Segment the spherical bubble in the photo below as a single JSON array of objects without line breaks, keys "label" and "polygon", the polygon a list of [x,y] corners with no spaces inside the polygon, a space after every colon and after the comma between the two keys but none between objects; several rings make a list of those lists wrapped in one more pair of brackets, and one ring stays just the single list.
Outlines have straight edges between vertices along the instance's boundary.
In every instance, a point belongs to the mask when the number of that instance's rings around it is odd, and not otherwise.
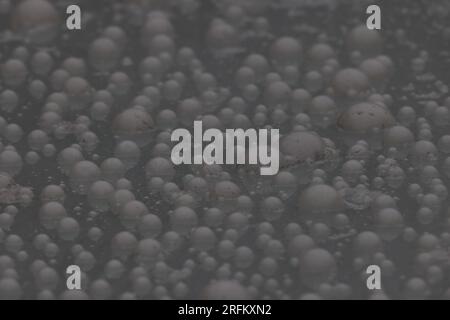
[{"label": "spherical bubble", "polygon": [[139,232],[142,237],[147,238],[156,238],[162,231],[163,226],[161,220],[157,215],[151,214],[144,214],[146,215],[142,216],[138,225]]},{"label": "spherical bubble", "polygon": [[24,243],[21,237],[17,235],[13,234],[9,234],[4,241],[4,247],[7,252],[14,253],[18,253],[22,248]]},{"label": "spherical bubble", "polygon": [[24,0],[14,10],[12,18],[12,26],[14,31],[18,33],[33,44],[42,45],[50,44],[57,36],[58,34],[60,23],[60,17],[54,6],[46,0]]},{"label": "spherical bubble", "polygon": [[3,277],[5,278],[0,279],[0,299],[3,300],[19,300],[22,296],[23,292],[21,287],[18,281],[15,279],[7,277]]},{"label": "spherical bubble", "polygon": [[44,289],[55,290],[60,280],[59,277],[58,273],[52,268],[48,267],[43,267],[38,273],[36,277],[36,284],[40,289]]},{"label": "spherical bubble", "polygon": [[231,280],[220,280],[222,281],[213,282],[207,285],[203,291],[202,296],[210,300],[244,300],[249,299],[249,295],[246,289],[238,282]]},{"label": "spherical bubble", "polygon": [[13,112],[17,107],[19,103],[19,98],[16,92],[12,90],[8,89],[6,89],[2,91],[0,95],[0,99],[1,109],[6,112]]},{"label": "spherical bubble", "polygon": [[58,229],[58,233],[60,238],[67,241],[71,241],[75,240],[78,236],[80,232],[80,226],[78,222],[74,219],[70,217],[63,217],[59,222],[57,229]]},{"label": "spherical bubble", "polygon": [[151,39],[158,35],[163,34],[172,37],[174,34],[174,29],[171,23],[165,15],[161,15],[157,14],[159,15],[149,17],[143,26],[141,33],[141,41],[144,46],[148,46]]},{"label": "spherical bubble", "polygon": [[180,234],[184,235],[190,232],[198,223],[198,219],[197,215],[195,211],[188,207],[179,207],[172,212],[170,216],[170,221],[172,230]]},{"label": "spherical bubble", "polygon": [[99,180],[94,182],[89,188],[88,195],[88,201],[92,208],[99,211],[103,212],[109,210],[109,200],[114,191],[114,187],[108,182]]},{"label": "spherical bubble", "polygon": [[406,154],[414,143],[414,136],[412,132],[407,128],[403,126],[394,126],[389,128],[384,131],[384,135],[383,139],[386,151],[390,148],[395,148],[399,151],[401,151],[403,155],[407,155]]},{"label": "spherical bubble", "polygon": [[445,154],[450,154],[450,135],[444,135],[440,137],[437,144],[438,149]]},{"label": "spherical bubble", "polygon": [[263,200],[263,201],[261,205],[261,210],[264,217],[266,219],[269,221],[274,221],[280,219],[285,210],[285,207],[281,199],[280,199],[276,197],[268,197]]},{"label": "spherical bubble", "polygon": [[132,230],[137,227],[139,223],[141,218],[149,213],[147,208],[144,203],[136,200],[131,200],[123,205],[119,215],[120,221],[123,226],[127,229]]},{"label": "spherical bubble", "polygon": [[102,38],[98,38],[91,43],[89,47],[89,62],[95,69],[99,71],[106,72],[112,70],[116,66],[119,61],[120,57],[120,51],[116,43],[112,40],[103,36]]},{"label": "spherical bubble", "polygon": [[152,117],[147,112],[140,108],[134,107],[135,108],[130,108],[117,115],[113,123],[113,129],[117,137],[120,141],[124,141],[128,140],[136,142],[139,146],[143,146],[151,142],[152,132],[154,129],[154,123]]},{"label": "spherical bubble", "polygon": [[407,127],[408,127],[414,124],[416,120],[416,114],[415,110],[411,107],[409,106],[403,106],[398,112],[397,117],[396,117],[401,124]]},{"label": "spherical bubble", "polygon": [[120,159],[127,169],[130,169],[134,167],[139,161],[141,154],[141,152],[138,146],[135,142],[128,140],[120,142],[116,146],[114,152],[115,157],[119,159]]},{"label": "spherical bubble", "polygon": [[207,32],[206,37],[206,41],[208,46],[215,52],[219,54],[226,54],[234,49],[236,49],[238,45],[238,40],[239,40],[237,31],[234,27],[222,20],[216,19],[211,24]]},{"label": "spherical bubble", "polygon": [[381,210],[376,213],[374,218],[375,222],[376,230],[378,234],[382,239],[387,241],[391,241],[395,239],[402,233],[404,226],[404,222],[403,217],[399,211],[393,208],[386,208]]},{"label": "spherical bubble", "polygon": [[124,176],[126,169],[122,161],[117,158],[111,157],[112,158],[108,158],[103,161],[100,167],[102,174],[103,179],[104,179],[110,183],[114,183]]},{"label": "spherical bubble", "polygon": [[422,300],[427,298],[430,293],[429,288],[427,284],[424,279],[416,277],[417,278],[412,278],[407,281],[404,286],[403,297],[404,299],[413,300]]},{"label": "spherical bubble", "polygon": [[309,187],[302,192],[299,198],[298,202],[301,214],[307,219],[319,220],[324,219],[328,220],[327,216],[333,213],[336,213],[343,209],[343,202],[342,198],[338,192],[332,187],[324,184],[317,184]]},{"label": "spherical bubble", "polygon": [[438,156],[438,151],[436,147],[432,142],[424,140],[418,140],[414,145],[412,151],[412,161],[415,167],[422,167],[428,165],[433,165],[437,162]]},{"label": "spherical bubble", "polygon": [[291,89],[285,82],[281,81],[273,81],[265,88],[264,95],[264,99],[266,103],[269,107],[273,108],[280,105],[284,106],[287,105],[290,100],[291,94]]},{"label": "spherical bubble", "polygon": [[90,111],[91,117],[93,120],[100,121],[106,121],[108,118],[111,112],[111,106],[103,102],[99,101],[92,104]]},{"label": "spherical bubble", "polygon": [[100,179],[101,174],[100,170],[96,164],[90,161],[83,160],[78,162],[74,164],[70,172],[70,184],[73,191],[80,194],[84,194],[88,193],[89,187],[95,182]]},{"label": "spherical bubble", "polygon": [[161,252],[161,246],[159,242],[153,239],[147,238],[148,239],[141,240],[138,245],[137,249],[138,259],[139,264],[145,267],[150,265],[154,263],[159,260],[159,256]]},{"label": "spherical bubble", "polygon": [[325,145],[323,141],[319,136],[312,132],[302,131],[297,131],[289,134],[283,137],[280,142],[281,163],[283,167],[290,168],[295,168],[302,164],[307,164],[307,162],[313,162],[322,159],[325,151]]},{"label": "spherical bubble", "polygon": [[348,68],[340,71],[336,74],[333,80],[333,87],[337,95],[346,98],[354,99],[363,98],[367,96],[369,92],[370,87],[370,83],[368,77],[364,73],[357,69]]},{"label": "spherical bubble", "polygon": [[113,237],[111,247],[114,255],[120,258],[125,259],[134,252],[137,247],[138,242],[135,236],[131,232],[123,231],[118,233]]},{"label": "spherical bubble", "polygon": [[201,251],[207,251],[215,247],[216,239],[215,233],[209,228],[207,227],[198,227],[193,230],[191,237],[192,244],[193,248],[194,248]]},{"label": "spherical bubble", "polygon": [[47,94],[48,92],[48,88],[46,84],[42,81],[38,79],[35,79],[30,82],[28,86],[28,91],[30,95],[34,100],[38,101],[42,101]]},{"label": "spherical bubble", "polygon": [[336,274],[336,263],[334,257],[327,251],[323,249],[318,248],[314,248],[306,252],[300,259],[300,276],[303,284],[308,287],[312,289],[317,289],[321,284],[325,284],[333,280]]},{"label": "spherical bubble", "polygon": [[311,249],[315,247],[316,246],[314,241],[310,236],[301,234],[292,238],[289,243],[288,250],[290,256],[295,257],[300,257]]},{"label": "spherical bubble", "polygon": [[73,147],[69,147],[64,149],[58,154],[57,161],[59,165],[62,172],[66,174],[69,174],[74,166],[74,165],[84,160],[84,158],[81,152],[78,148]]},{"label": "spherical bubble", "polygon": [[18,87],[25,83],[28,76],[28,72],[27,68],[23,62],[19,60],[15,59],[11,59],[3,63],[1,67],[1,73],[3,82],[8,86],[13,87]]},{"label": "spherical bubble", "polygon": [[274,42],[271,46],[270,51],[270,56],[274,64],[278,67],[289,65],[298,65],[301,60],[302,56],[302,48],[301,44],[297,39],[290,37],[281,37]]},{"label": "spherical bubble", "polygon": [[353,28],[347,37],[347,44],[350,51],[357,51],[364,56],[369,57],[373,57],[379,55],[382,49],[383,45],[383,41],[378,31],[369,29],[364,25],[360,25]]},{"label": "spherical bubble", "polygon": [[49,142],[49,138],[47,134],[43,131],[38,129],[34,130],[28,134],[28,144],[30,148],[31,149],[35,151],[40,151],[43,147],[45,145]]},{"label": "spherical bubble", "polygon": [[51,201],[44,204],[41,208],[39,212],[39,216],[40,222],[45,228],[51,230],[57,228],[58,224],[59,224],[60,220],[66,216],[66,209],[58,202]]},{"label": "spherical bubble", "polygon": [[198,100],[194,98],[189,98],[180,102],[180,103],[177,108],[177,112],[178,118],[179,118],[181,123],[186,126],[191,127],[194,121],[201,115],[202,111],[202,105],[199,100]]},{"label": "spherical bubble", "polygon": [[308,113],[314,125],[316,125],[321,128],[326,128],[336,123],[337,113],[337,108],[335,103],[330,97],[326,96],[316,96],[311,102],[308,108]]},{"label": "spherical bubble", "polygon": [[340,117],[338,121],[338,125],[345,130],[357,133],[367,133],[374,129],[382,129],[390,127],[394,124],[394,119],[388,109],[382,105],[373,103],[364,102],[362,103],[358,103],[353,105],[344,112]]},{"label": "spherical bubble", "polygon": [[95,300],[106,300],[112,297],[113,291],[111,284],[106,280],[104,279],[99,279],[94,281],[93,281],[90,286],[89,297]]},{"label": "spherical bubble", "polygon": [[[108,91],[112,92],[113,95],[117,97],[123,97],[128,95],[129,94],[133,84],[128,74],[124,72],[118,71],[112,73],[109,77],[109,82],[107,87]],[[140,109],[145,109],[142,105]]]},{"label": "spherical bubble", "polygon": [[389,74],[389,70],[387,66],[381,61],[377,59],[368,59],[363,61],[359,66],[360,70],[364,72],[369,79],[372,85],[376,87],[381,87],[387,82]]},{"label": "spherical bubble", "polygon": [[73,111],[77,111],[85,109],[92,101],[92,93],[93,95],[92,89],[90,85],[84,78],[78,77],[70,77],[65,83],[64,87],[64,91],[67,95],[69,99],[69,106]]},{"label": "spherical bubble", "polygon": [[308,57],[314,68],[317,68],[323,65],[326,61],[330,59],[335,58],[336,55],[334,50],[329,44],[323,43],[316,43],[318,44],[314,44],[309,50],[308,53]]},{"label": "spherical bubble", "polygon": [[380,238],[376,233],[369,231],[363,231],[357,235],[353,242],[353,247],[355,254],[359,257],[366,259],[370,259],[375,254],[382,251],[383,245],[382,247],[382,242]]},{"label": "spherical bubble", "polygon": [[148,180],[154,177],[161,177],[164,181],[168,181],[172,180],[175,174],[175,170],[173,166],[172,162],[167,159],[161,157],[157,157],[152,159],[148,161],[145,167],[145,173]]},{"label": "spherical bubble", "polygon": [[21,157],[16,151],[10,150],[4,150],[4,151],[0,153],[0,172],[2,172],[6,173],[12,177],[16,175],[21,172],[23,164],[23,161]]},{"label": "spherical bubble", "polygon": [[47,52],[43,50],[40,50],[33,55],[31,59],[31,65],[33,72],[37,74],[37,75],[44,76],[48,75],[50,73],[54,66],[54,60],[52,56]]}]

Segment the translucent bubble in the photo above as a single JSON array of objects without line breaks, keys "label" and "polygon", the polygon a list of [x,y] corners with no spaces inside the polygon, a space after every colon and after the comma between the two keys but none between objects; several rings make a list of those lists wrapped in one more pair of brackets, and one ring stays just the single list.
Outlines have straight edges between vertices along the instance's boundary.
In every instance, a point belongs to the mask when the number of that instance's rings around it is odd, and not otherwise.
[{"label": "translucent bubble", "polygon": [[370,87],[370,83],[368,77],[364,73],[357,69],[352,68],[348,68],[340,71],[336,74],[333,80],[333,87],[335,91],[339,96],[353,100],[356,99],[360,99],[366,97],[369,93]]},{"label": "translucent bubble", "polygon": [[215,233],[209,228],[207,227],[199,227],[195,229],[194,229],[191,236],[193,248],[194,248],[201,251],[207,251],[215,247],[216,239]]},{"label": "translucent bubble", "polygon": [[120,51],[116,43],[112,40],[108,38],[98,38],[91,43],[89,47],[89,61],[92,66],[96,69],[100,71],[105,72],[112,70],[117,64],[120,57]]},{"label": "translucent bubble", "polygon": [[71,241],[75,240],[78,236],[80,232],[80,226],[78,222],[74,219],[70,217],[65,217],[60,220],[57,228],[58,232],[60,238],[67,241]]},{"label": "translucent bubble", "polygon": [[1,67],[1,73],[3,82],[8,86],[14,87],[18,87],[25,83],[28,75],[28,71],[26,66],[22,61],[15,59],[11,59],[3,63]]},{"label": "translucent bubble", "polygon": [[122,224],[126,229],[132,230],[137,227],[139,223],[141,218],[149,213],[147,208],[144,203],[136,200],[132,200],[123,205],[119,216]]},{"label": "translucent bubble", "polygon": [[175,174],[175,170],[171,161],[161,157],[157,157],[150,160],[149,161],[146,165],[145,170],[147,179],[149,179],[155,177],[159,177],[163,179],[165,181],[171,181]]},{"label": "translucent bubble", "polygon": [[3,300],[19,300],[22,296],[23,292],[21,287],[19,283],[16,279],[3,277],[5,278],[0,279],[0,299]]},{"label": "translucent bubble", "polygon": [[351,30],[351,31],[347,37],[347,44],[350,51],[357,51],[363,55],[367,57],[371,57],[376,56],[381,52],[383,45],[383,41],[378,31],[369,29],[364,25],[360,25]]},{"label": "translucent bubble", "polygon": [[367,133],[375,129],[381,129],[391,127],[394,123],[394,119],[387,108],[382,105],[378,104],[364,102],[353,105],[345,111],[338,121],[338,125],[344,129],[344,130],[351,131],[358,133]]},{"label": "translucent bubble", "polygon": [[[112,238],[112,242],[111,247],[114,255],[120,258],[125,259],[134,252],[137,247],[138,242],[135,236],[131,232],[123,231],[118,233]],[[119,273],[116,271],[122,272],[123,265],[114,262],[112,266],[111,265],[111,270],[113,274],[111,278],[115,278],[117,276],[113,275]],[[105,270],[107,277],[110,272]],[[108,264],[105,266],[108,268]]]},{"label": "translucent bubble", "polygon": [[337,113],[337,108],[335,103],[330,97],[326,96],[316,96],[311,102],[308,108],[308,113],[314,125],[318,126],[320,128],[326,128],[336,123]]},{"label": "translucent bubble", "polygon": [[297,39],[290,37],[283,37],[278,39],[271,45],[270,52],[270,56],[274,64],[279,68],[283,66],[290,65],[298,65],[301,60],[302,56],[302,48],[301,44]]},{"label": "translucent bubble", "polygon": [[80,150],[74,147],[70,147],[63,149],[59,154],[57,160],[61,170],[62,171],[66,174],[70,173],[74,165],[85,159],[80,151]]},{"label": "translucent bubble", "polygon": [[263,201],[261,205],[262,212],[264,217],[269,221],[273,221],[277,220],[281,217],[285,210],[284,204],[283,204],[282,200],[276,197],[268,197],[263,200]]},{"label": "translucent bubble", "polygon": [[89,187],[88,196],[88,201],[92,208],[99,211],[103,212],[109,210],[109,200],[114,191],[114,187],[108,182],[99,180],[101,181],[96,181]]},{"label": "translucent bubble", "polygon": [[41,208],[39,212],[39,216],[40,222],[45,228],[51,230],[57,228],[58,224],[59,224],[60,220],[66,216],[66,211],[64,207],[58,202],[51,201],[44,204]]},{"label": "translucent bubble", "polygon": [[66,93],[69,100],[69,105],[72,110],[77,111],[85,109],[92,101],[92,93],[93,95],[92,89],[90,85],[84,78],[78,77],[70,77],[65,83],[64,88],[64,92]]},{"label": "translucent bubble", "polygon": [[22,169],[23,163],[23,161],[21,157],[16,151],[10,150],[4,150],[4,151],[0,153],[0,172],[4,172],[13,177],[14,176],[18,174],[19,174]]},{"label": "translucent bubble", "polygon": [[140,108],[135,107],[126,110],[115,117],[113,124],[113,129],[117,137],[121,141],[126,141],[128,140],[133,141],[139,145],[139,146],[143,146],[147,144],[151,141],[152,132],[154,128],[154,123],[152,117],[145,111]]},{"label": "translucent bubble", "polygon": [[162,228],[163,226],[160,218],[157,216],[153,214],[144,214],[146,215],[142,216],[138,226],[139,231],[142,236],[146,238],[155,238],[162,232]]},{"label": "translucent bubble", "polygon": [[301,258],[300,261],[300,276],[303,284],[308,287],[312,289],[316,289],[322,284],[328,283],[333,280],[336,274],[336,263],[334,257],[327,251],[323,249],[317,248],[308,250]]},{"label": "translucent bubble", "polygon": [[299,204],[300,212],[304,217],[306,219],[321,220],[323,219],[328,220],[330,215],[338,212],[343,209],[343,202],[340,195],[333,187],[323,184],[317,184],[309,187],[301,193],[298,203]]},{"label": "translucent bubble", "polygon": [[114,152],[115,157],[116,157],[121,160],[127,169],[130,169],[134,167],[139,161],[141,155],[141,151],[136,143],[132,141],[127,140],[121,142],[117,144],[115,149]]},{"label": "translucent bubble", "polygon": [[184,235],[190,232],[198,223],[198,219],[197,215],[195,211],[188,207],[179,207],[172,212],[170,216],[170,221],[173,231],[177,232],[180,234]]},{"label": "translucent bubble", "polygon": [[76,192],[80,194],[84,194],[88,193],[89,187],[96,181],[100,178],[101,174],[100,170],[96,164],[90,161],[83,160],[76,163],[72,168],[70,174],[70,180],[71,188]]},{"label": "translucent bubble", "polygon": [[378,234],[382,239],[387,241],[391,241],[395,239],[402,233],[404,226],[404,221],[403,217],[397,209],[391,208],[387,208],[381,210],[376,213],[374,218],[375,220],[376,229]]},{"label": "translucent bubble", "polygon": [[19,98],[16,92],[12,90],[6,89],[1,92],[0,97],[1,109],[6,112],[13,112],[17,107],[19,103]]}]

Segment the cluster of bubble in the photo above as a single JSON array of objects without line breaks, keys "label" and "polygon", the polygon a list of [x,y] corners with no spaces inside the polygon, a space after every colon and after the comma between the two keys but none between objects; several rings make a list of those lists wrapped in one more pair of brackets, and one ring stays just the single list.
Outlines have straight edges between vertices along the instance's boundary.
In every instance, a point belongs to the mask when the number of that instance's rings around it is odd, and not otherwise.
[{"label": "cluster of bubble", "polygon": [[[10,17],[9,30],[0,32],[2,52],[0,74],[0,203],[0,299],[170,299],[193,298],[220,299],[345,299],[450,298],[449,275],[450,215],[447,185],[450,178],[450,100],[445,83],[431,72],[430,54],[406,38],[405,30],[371,31],[361,24],[343,21],[339,35],[328,31],[318,20],[305,17],[305,10],[339,11],[331,1],[296,1],[228,0],[212,1],[213,8],[205,8],[201,0],[163,1],[114,1],[108,19],[99,10],[86,11],[81,40],[76,38],[81,33],[64,31],[63,1],[33,0],[1,0],[0,15]],[[195,120],[203,120],[203,128],[280,128],[281,171],[273,176],[260,176],[255,166],[207,165],[174,165],[171,160],[171,131],[180,127],[191,129]],[[389,91],[402,57],[386,53],[385,44],[411,48],[410,77],[400,91]],[[66,286],[66,267],[75,263],[82,269],[82,289],[69,291]],[[371,291],[366,288],[366,267],[373,264],[381,266],[382,289]],[[282,10],[290,23],[286,31],[272,20]],[[70,49],[82,45],[85,55],[75,56]],[[88,24],[99,19],[107,19],[103,23]]]}]

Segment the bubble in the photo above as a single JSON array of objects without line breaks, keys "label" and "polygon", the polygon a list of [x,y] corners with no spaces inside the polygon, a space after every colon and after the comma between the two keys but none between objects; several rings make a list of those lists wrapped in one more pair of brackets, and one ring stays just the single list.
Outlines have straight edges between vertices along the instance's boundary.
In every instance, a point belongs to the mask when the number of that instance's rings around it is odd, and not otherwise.
[{"label": "bubble", "polygon": [[361,71],[357,69],[352,68],[348,68],[339,71],[335,76],[333,80],[333,87],[337,95],[341,97],[346,98],[351,100],[355,100],[360,99],[365,97],[369,94],[370,88],[370,83],[368,77]]},{"label": "bubble", "polygon": [[105,37],[96,39],[89,45],[89,61],[92,66],[97,70],[102,72],[106,72],[112,70],[117,64],[119,60],[120,56],[120,51],[116,43],[111,39]]},{"label": "bubble", "polygon": [[336,123],[337,115],[337,108],[335,103],[330,97],[326,96],[317,96],[312,99],[311,103],[308,108],[308,113],[311,118],[313,124],[321,128],[327,128]]},{"label": "bubble", "polygon": [[195,211],[188,207],[179,207],[173,211],[170,216],[170,221],[172,228],[172,230],[182,235],[189,233],[198,223],[198,219],[197,215]]},{"label": "bubble", "polygon": [[22,296],[23,292],[21,287],[19,283],[16,279],[3,277],[0,281],[0,299],[3,300],[19,300]]},{"label": "bubble", "polygon": [[333,187],[323,184],[317,184],[309,187],[301,193],[298,202],[301,214],[304,215],[305,219],[322,220],[322,219],[329,220],[328,216],[334,213],[336,213],[343,209],[343,202],[340,195]]},{"label": "bubble", "polygon": [[269,221],[273,221],[277,220],[281,217],[285,210],[284,204],[283,204],[282,200],[276,197],[269,197],[264,199],[261,205],[262,211],[264,218],[268,220]]},{"label": "bubble", "polygon": [[17,59],[11,59],[4,62],[1,66],[1,73],[3,82],[8,86],[13,87],[18,87],[24,84],[27,79],[28,75],[28,70],[25,64],[21,61]]},{"label": "bubble", "polygon": [[125,203],[121,209],[119,216],[120,217],[120,221],[125,228],[131,230],[135,229],[140,221],[141,217],[148,214],[148,209],[145,204],[136,200],[132,200]]},{"label": "bubble", "polygon": [[115,157],[122,161],[122,162],[128,170],[129,169],[133,168],[139,161],[141,154],[141,152],[138,146],[135,142],[128,140],[125,141],[119,142],[116,146],[114,152]]},{"label": "bubble", "polygon": [[146,238],[155,238],[162,232],[163,226],[163,225],[160,218],[156,215],[152,214],[146,214],[142,216],[138,226],[139,231],[142,236]]},{"label": "bubble", "polygon": [[4,150],[4,151],[0,153],[0,172],[4,172],[13,177],[21,172],[23,164],[23,161],[21,157],[16,151],[10,150]]},{"label": "bubble", "polygon": [[381,210],[376,213],[374,218],[377,231],[378,235],[384,240],[391,241],[395,239],[402,233],[404,226],[404,221],[403,217],[397,209],[391,208],[386,208]]},{"label": "bubble", "polygon": [[114,187],[108,182],[99,180],[94,182],[89,188],[88,195],[88,201],[92,208],[99,211],[104,212],[109,209],[109,200],[111,196],[114,191]]},{"label": "bubble", "polygon": [[303,284],[308,287],[312,289],[317,289],[320,285],[325,284],[333,280],[335,276],[336,272],[336,263],[334,257],[327,251],[323,249],[318,248],[314,248],[309,250],[301,257],[300,262],[300,276]]},{"label": "bubble", "polygon": [[360,25],[353,28],[347,37],[347,44],[350,51],[357,51],[363,55],[369,57],[377,56],[381,52],[383,45],[383,41],[378,31],[374,30],[370,30],[364,25]]},{"label": "bubble", "polygon": [[283,66],[290,65],[298,65],[301,60],[302,56],[302,48],[301,44],[298,40],[291,37],[281,37],[272,44],[270,48],[270,56],[274,64],[279,68]]},{"label": "bubble", "polygon": [[100,170],[96,164],[90,161],[83,160],[74,164],[70,172],[70,184],[73,191],[80,194],[87,194],[91,185],[95,182],[100,178],[101,174]]}]

